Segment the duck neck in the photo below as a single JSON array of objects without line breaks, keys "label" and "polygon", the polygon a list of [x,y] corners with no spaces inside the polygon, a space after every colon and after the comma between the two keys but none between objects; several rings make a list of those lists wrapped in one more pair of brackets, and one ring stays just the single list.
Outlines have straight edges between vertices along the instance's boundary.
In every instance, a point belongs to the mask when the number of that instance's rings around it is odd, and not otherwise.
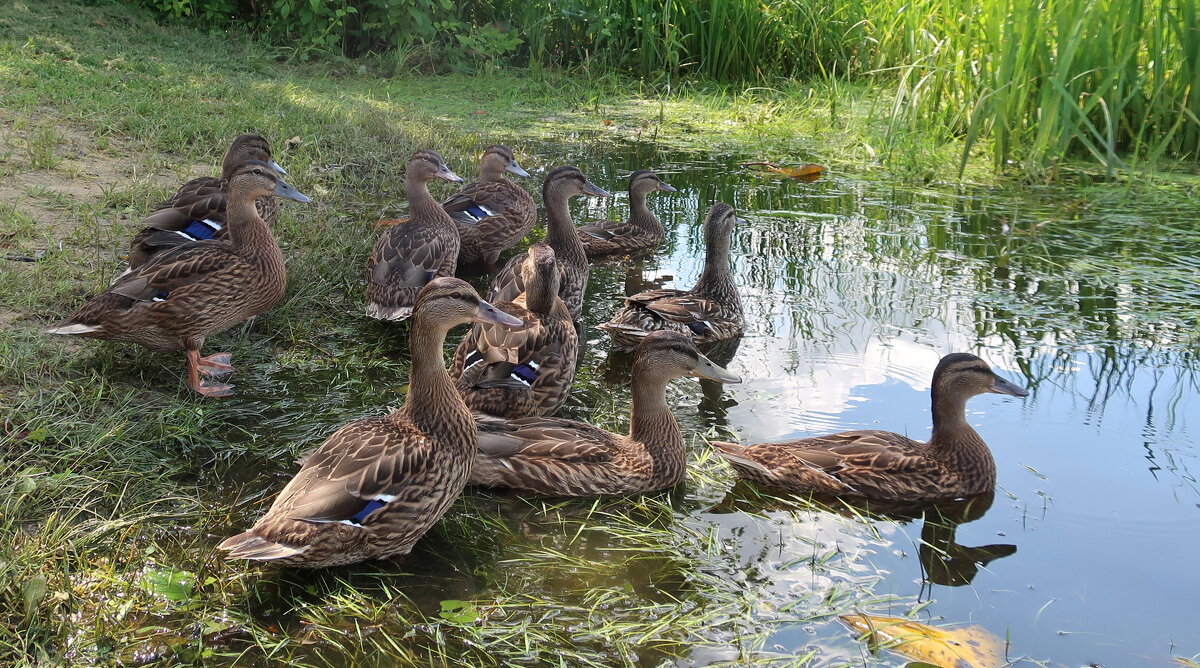
[{"label": "duck neck", "polygon": [[729,268],[730,248],[730,239],[728,235],[714,234],[709,233],[706,240],[707,248],[705,266],[692,291],[695,294],[735,308],[740,312],[741,308],[736,286]]},{"label": "duck neck", "polygon": [[659,219],[650,209],[647,202],[647,193],[630,190],[630,208],[629,223],[652,234],[663,236],[665,232]]},{"label": "duck neck", "polygon": [[404,184],[404,188],[408,202],[410,219],[433,222],[443,222],[448,225],[454,226],[454,222],[437,201],[431,195],[426,181],[406,175]]},{"label": "duck neck", "polygon": [[561,264],[578,268],[587,266],[586,252],[575,230],[568,206],[569,197],[556,192],[549,192],[545,198],[547,211],[547,230],[546,243],[554,249],[557,259]]},{"label": "duck neck", "polygon": [[646,377],[635,368],[632,385],[632,409],[629,438],[644,445],[654,464],[653,476],[671,486],[682,480],[685,470],[685,457],[684,442],[677,423],[666,402],[666,387],[668,378]]},{"label": "duck neck", "polygon": [[479,178],[479,182],[495,182],[503,180],[504,169],[496,169],[485,164],[480,167]]},{"label": "duck neck", "polygon": [[[534,273],[526,283],[526,289],[523,295],[525,299],[525,306],[529,311],[543,315],[550,315],[554,308],[558,293],[557,284],[551,286],[540,271]],[[557,277],[557,271],[554,276]]]},{"label": "duck neck", "polygon": [[982,472],[980,476],[972,476],[988,483],[979,491],[992,488],[995,478],[995,463],[989,448],[980,436],[967,421],[965,411],[967,397],[952,395],[941,392],[934,386],[931,410],[933,418],[933,428],[931,436],[924,449],[927,455],[945,463],[951,470],[965,470]]},{"label": "duck neck", "polygon": [[443,348],[448,329],[426,322],[422,319],[413,319],[410,334],[410,347],[411,367],[409,381],[409,390],[403,405],[397,412],[400,417],[416,425],[424,432],[450,433],[456,443],[468,443],[472,449],[475,443],[473,422],[470,411],[458,393],[446,370]]},{"label": "duck neck", "polygon": [[[231,245],[238,249],[248,257],[254,258],[265,264],[276,264],[283,267],[283,258],[277,243],[265,221],[261,218],[255,203],[255,195],[235,188],[229,194],[227,201],[226,221]],[[274,198],[273,194],[265,197]]]}]

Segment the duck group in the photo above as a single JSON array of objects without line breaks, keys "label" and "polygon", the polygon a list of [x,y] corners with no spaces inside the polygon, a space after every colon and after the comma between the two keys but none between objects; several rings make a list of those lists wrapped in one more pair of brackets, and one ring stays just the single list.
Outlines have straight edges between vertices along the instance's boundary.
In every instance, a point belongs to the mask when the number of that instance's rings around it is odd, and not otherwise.
[{"label": "duck group", "polygon": [[[629,432],[618,435],[583,421],[554,416],[570,395],[581,341],[578,322],[587,294],[590,261],[598,257],[653,253],[667,233],[648,201],[649,194],[678,192],[652,170],[636,170],[628,177],[629,219],[574,225],[568,204],[573,197],[612,197],[574,165],[546,170],[541,189],[546,238],[500,262],[537,224],[537,205],[526,190],[507,176],[529,177],[510,148],[495,144],[484,149],[477,180],[440,202],[428,190],[433,180],[463,181],[434,150],[417,150],[405,166],[408,219],[389,222],[368,256],[364,314],[407,334],[412,362],[407,396],[401,408],[340,427],[312,452],[255,525],[217,545],[229,557],[307,568],[321,568],[407,554],[469,485],[511,489],[518,494],[582,497],[637,494],[674,487],[687,477],[685,438],[665,396],[671,380],[689,376],[724,384],[742,380],[704,354],[740,338],[748,325],[731,268],[733,232],[746,223],[727,202],[713,202],[703,221],[706,264],[692,289],[656,289],[629,295],[601,328],[611,339],[612,349],[633,351]],[[235,138],[225,155],[220,176],[190,180],[139,223],[123,274],[48,333],[137,343],[157,351],[184,351],[188,388],[204,397],[232,397],[233,385],[218,380],[234,372],[230,353],[199,354],[207,338],[279,305],[285,295],[287,271],[273,231],[281,198],[307,204],[311,200],[291,186],[263,136],[248,133]],[[854,431],[776,443],[742,444],[714,441],[710,445],[747,481],[790,492],[831,494],[872,500],[931,501],[989,492],[995,485],[997,468],[987,445],[965,418],[967,399],[986,392],[1022,397],[1028,392],[994,373],[984,360],[969,353],[950,353],[932,371],[932,436],[925,444],[885,430]],[[493,276],[485,296],[455,275],[468,264]],[[442,346],[453,327],[470,322],[447,368]]]}]

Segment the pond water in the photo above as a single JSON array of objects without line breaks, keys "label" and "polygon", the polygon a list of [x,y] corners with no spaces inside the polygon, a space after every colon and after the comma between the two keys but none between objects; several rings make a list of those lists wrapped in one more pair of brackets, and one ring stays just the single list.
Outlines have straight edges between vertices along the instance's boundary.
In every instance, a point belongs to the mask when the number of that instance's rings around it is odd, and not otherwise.
[{"label": "pond water", "polygon": [[[263,594],[262,618],[288,626],[287,605],[351,591],[394,607],[396,634],[454,656],[473,647],[500,662],[547,661],[547,651],[567,662],[707,665],[720,662],[904,665],[898,655],[870,652],[834,615],[852,611],[912,617],[936,625],[978,624],[1008,643],[1008,660],[1041,665],[1171,665],[1200,651],[1200,590],[1194,572],[1200,549],[1196,272],[1200,265],[1196,212],[1088,204],[1063,189],[1000,190],[899,185],[831,173],[811,184],[764,178],[737,166],[746,157],[664,153],[651,145],[598,146],[578,137],[517,150],[536,178],[555,163],[577,163],[597,184],[617,192],[632,168],[655,168],[680,194],[655,195],[651,204],[669,230],[669,241],[652,258],[599,263],[593,270],[585,311],[579,387],[562,414],[625,428],[628,359],[607,355],[607,338],[593,328],[619,306],[621,295],[653,285],[690,287],[703,265],[700,221],[712,201],[729,201],[746,221],[734,234],[733,254],[749,327],[728,367],[746,380],[742,385],[703,387],[688,379],[672,384],[671,399],[693,450],[695,473],[682,490],[644,500],[544,502],[473,490],[402,565],[367,565],[334,571],[316,595],[307,576],[265,576],[280,588]],[[1025,399],[983,394],[967,404],[971,421],[991,447],[999,468],[995,497],[930,513],[815,506],[761,495],[707,453],[702,434],[762,442],[860,428],[882,428],[923,439],[930,432],[929,378],[941,354],[972,351],[1031,394]],[[313,445],[337,423],[378,411],[379,400],[338,381],[340,370],[299,376],[282,367],[261,380],[288,386],[296,404],[258,404],[248,381],[246,395],[245,432],[293,450]],[[471,601],[491,625],[552,635],[558,647],[531,649],[467,624],[434,631],[405,622],[418,613],[437,619],[447,599]],[[266,463],[278,476],[235,485],[238,495],[273,493],[292,469],[281,456]],[[576,221],[625,215],[624,198],[576,202]],[[333,664],[369,651],[314,641],[313,655]],[[323,406],[304,406],[303,392],[322,392]],[[364,339],[379,335],[379,325],[356,324]],[[248,523],[259,511],[255,505],[233,519]],[[296,419],[300,412],[321,413],[319,421]]]}]

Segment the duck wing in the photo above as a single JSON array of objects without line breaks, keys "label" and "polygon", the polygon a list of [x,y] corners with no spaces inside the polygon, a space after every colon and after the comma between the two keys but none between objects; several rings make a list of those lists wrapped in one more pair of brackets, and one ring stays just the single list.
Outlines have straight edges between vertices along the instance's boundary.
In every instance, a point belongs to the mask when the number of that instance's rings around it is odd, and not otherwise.
[{"label": "duck wing", "polygon": [[476,424],[479,432],[478,449],[481,456],[496,459],[520,457],[525,458],[550,459],[562,462],[583,463],[600,463],[611,462],[617,454],[617,447],[612,434],[582,422],[561,418],[534,417],[511,420],[501,420],[477,415]]}]

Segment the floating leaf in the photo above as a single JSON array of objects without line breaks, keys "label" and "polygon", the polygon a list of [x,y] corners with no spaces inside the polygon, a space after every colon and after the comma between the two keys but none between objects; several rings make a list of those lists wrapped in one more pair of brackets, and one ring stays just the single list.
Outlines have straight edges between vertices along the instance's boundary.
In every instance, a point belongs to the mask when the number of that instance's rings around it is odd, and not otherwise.
[{"label": "floating leaf", "polygon": [[188,600],[191,596],[195,581],[195,576],[187,571],[168,568],[159,568],[146,571],[142,576],[141,585],[149,593],[160,596],[168,600],[178,602]]},{"label": "floating leaf", "polygon": [[467,624],[475,622],[478,617],[478,610],[474,603],[469,601],[453,600],[443,600],[440,604],[440,617],[454,624]]},{"label": "floating leaf", "polygon": [[823,165],[808,163],[796,166],[782,166],[767,162],[751,162],[742,164],[746,167],[758,167],[757,172],[764,175],[791,179],[803,182],[809,182],[817,180],[825,169]]},{"label": "floating leaf", "polygon": [[995,636],[980,626],[969,626],[951,629],[944,629],[925,625],[905,618],[883,617],[860,614],[838,616],[840,620],[852,629],[867,637],[871,644],[881,646],[909,657],[942,668],[990,668],[1003,666],[1004,644]]}]

